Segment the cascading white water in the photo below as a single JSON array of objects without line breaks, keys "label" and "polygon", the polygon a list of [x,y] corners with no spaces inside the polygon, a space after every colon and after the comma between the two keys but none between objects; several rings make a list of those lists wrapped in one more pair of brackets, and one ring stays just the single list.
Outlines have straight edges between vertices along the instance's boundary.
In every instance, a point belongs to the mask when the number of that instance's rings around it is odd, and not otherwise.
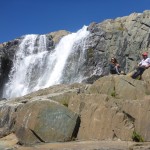
[{"label": "cascading white water", "polygon": [[[83,27],[83,28],[76,33],[73,33],[63,37],[55,48],[55,49],[49,52],[47,49],[46,44],[46,36],[44,35],[26,35],[19,46],[19,48],[14,59],[13,66],[9,76],[9,81],[5,86],[3,91],[3,97],[7,98],[11,98],[25,95],[26,94],[39,89],[48,87],[52,85],[58,84],[66,82],[66,80],[71,83],[72,82],[80,82],[81,80],[81,76],[77,77],[74,77],[75,79],[68,80],[67,78],[67,74],[70,76],[75,76],[75,72],[71,71],[72,69],[68,70],[69,73],[65,74],[66,70],[66,66],[70,63],[68,60],[71,55],[76,52],[76,48],[78,45],[82,46],[82,52],[79,58],[77,59],[80,59],[80,65],[84,58],[84,49],[85,49],[84,45],[87,37],[89,33],[86,26]],[[69,66],[76,67],[80,67],[78,60],[76,61],[75,65],[71,65]],[[74,68],[74,70],[78,70],[78,68]],[[63,76],[64,74],[65,78]]]}]

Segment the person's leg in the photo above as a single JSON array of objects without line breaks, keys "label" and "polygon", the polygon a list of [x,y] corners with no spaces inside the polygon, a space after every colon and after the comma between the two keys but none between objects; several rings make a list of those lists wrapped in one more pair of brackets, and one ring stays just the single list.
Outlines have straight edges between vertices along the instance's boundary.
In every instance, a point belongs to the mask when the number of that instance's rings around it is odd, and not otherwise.
[{"label": "person's leg", "polygon": [[131,76],[133,79],[136,79],[137,77],[142,75],[145,69],[146,68],[140,67],[138,67],[136,72]]},{"label": "person's leg", "polygon": [[138,68],[135,73],[131,76],[133,79],[137,79],[136,78],[139,74],[140,73]]}]

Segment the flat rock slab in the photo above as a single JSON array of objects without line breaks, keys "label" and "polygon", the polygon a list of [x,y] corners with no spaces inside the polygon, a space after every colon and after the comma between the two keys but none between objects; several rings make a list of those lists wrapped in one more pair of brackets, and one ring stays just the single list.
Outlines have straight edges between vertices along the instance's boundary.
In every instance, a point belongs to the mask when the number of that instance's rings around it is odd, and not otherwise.
[{"label": "flat rock slab", "polygon": [[23,146],[17,145],[18,140],[15,134],[11,134],[5,137],[0,139],[0,150],[146,150],[150,149],[150,142],[139,143],[123,141],[80,141],[66,142],[48,143],[42,144],[44,143],[37,145],[39,144],[37,144],[33,146]]},{"label": "flat rock slab", "polygon": [[[2,145],[3,149],[0,149],[1,150],[9,149],[14,150],[130,150],[131,147],[135,149],[135,147],[133,143],[131,142],[114,141],[110,141],[83,141],[79,142],[74,142],[58,143],[49,143],[45,144],[37,145],[30,147],[19,146],[19,145],[6,146],[6,142],[5,141],[5,145]],[[1,143],[0,141],[0,145],[1,147]],[[147,149],[142,149],[145,150]]]}]

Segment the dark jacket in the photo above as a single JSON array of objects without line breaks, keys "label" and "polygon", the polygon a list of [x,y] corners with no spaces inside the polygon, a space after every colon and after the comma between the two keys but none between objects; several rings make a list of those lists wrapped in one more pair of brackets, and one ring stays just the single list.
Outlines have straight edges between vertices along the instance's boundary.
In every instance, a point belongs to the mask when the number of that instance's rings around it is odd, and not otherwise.
[{"label": "dark jacket", "polygon": [[[110,69],[110,73],[113,74],[119,74],[120,72],[120,71],[119,67],[116,68],[115,64],[111,63],[109,65]],[[117,71],[117,69],[118,69],[118,70]]]}]

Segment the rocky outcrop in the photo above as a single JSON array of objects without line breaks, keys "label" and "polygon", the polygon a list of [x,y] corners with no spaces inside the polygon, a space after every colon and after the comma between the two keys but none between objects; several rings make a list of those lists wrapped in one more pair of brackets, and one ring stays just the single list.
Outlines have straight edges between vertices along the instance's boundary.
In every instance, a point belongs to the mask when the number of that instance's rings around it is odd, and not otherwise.
[{"label": "rocky outcrop", "polygon": [[81,117],[81,124],[79,130],[78,136],[77,138],[81,140],[88,140],[92,139],[105,140],[110,140],[108,139],[114,140],[119,139],[128,141],[132,139],[132,135],[134,128],[134,121],[123,112],[121,107],[120,100],[115,100],[108,96],[109,95],[101,94],[82,94],[76,96],[72,98],[69,104],[69,108],[74,111],[79,113]]},{"label": "rocky outcrop", "polygon": [[[150,71],[148,68],[143,75],[143,80],[135,80],[126,75],[106,76],[101,78],[92,84],[84,84],[60,85],[53,86],[49,88],[40,90],[27,95],[23,97],[19,97],[8,101],[1,101],[0,112],[0,124],[1,129],[0,136],[2,137],[11,133],[15,133],[18,138],[20,144],[24,144],[28,145],[43,142],[50,142],[67,141],[73,138],[80,140],[115,140],[132,141],[134,133],[139,136],[145,141],[150,141],[149,124],[150,95],[149,84],[146,80],[150,80],[146,76]],[[78,116],[80,116],[80,121],[78,117]]]},{"label": "rocky outcrop", "polygon": [[87,70],[86,74],[90,75],[86,82],[91,82],[98,78],[107,74],[108,74],[109,70],[109,64],[108,66],[111,57],[116,57],[118,61],[121,65],[121,70],[122,70],[127,73],[134,69],[135,66],[140,59],[141,54],[144,50],[150,52],[150,33],[149,35],[150,29],[150,11],[144,11],[144,12],[140,14],[138,13],[134,13],[128,16],[117,18],[113,20],[114,19],[109,19],[104,21],[100,23],[91,23],[88,28],[91,34],[90,35],[88,43],[89,47],[87,49]]},{"label": "rocky outcrop", "polygon": [[[23,97],[18,98],[7,101],[1,101],[0,110],[0,115],[1,117],[0,122],[0,137],[6,136],[11,133],[15,133],[19,140],[19,144],[29,145],[41,142],[60,142],[69,141],[76,137],[80,122],[78,114],[68,109],[68,101],[70,97],[79,91],[79,84],[75,85],[71,85],[70,87],[66,85],[59,86],[55,86],[44,90],[40,90],[39,92],[32,93]],[[82,85],[80,88],[82,89]]]},{"label": "rocky outcrop", "polygon": [[62,37],[69,34],[69,32],[65,30],[60,30],[58,31],[49,33],[48,35],[47,33],[47,36],[51,36],[55,45],[59,42]]},{"label": "rocky outcrop", "polygon": [[30,102],[25,105],[19,109],[18,109],[16,118],[15,131],[16,135],[19,139],[19,143],[22,144],[33,144],[41,142],[62,142],[69,141],[75,136],[74,131],[76,129],[76,125],[78,121],[78,115],[74,113],[62,105],[53,101],[47,100],[45,100],[41,99],[43,100],[38,100]]},{"label": "rocky outcrop", "polygon": [[98,80],[91,85],[89,85],[85,93],[77,95],[71,98],[69,104],[69,108],[75,112],[81,115],[81,123],[78,135],[78,139],[101,139],[99,140],[110,139],[132,140],[133,131],[135,131],[141,135],[145,141],[149,141],[149,123],[148,119],[149,115],[148,109],[150,108],[149,104],[150,102],[149,96],[150,92],[149,87],[149,83],[144,81],[150,80],[145,77],[150,71],[146,70],[143,76],[143,81],[138,80],[134,80],[127,76],[109,76],[103,77]]},{"label": "rocky outcrop", "polygon": [[93,85],[92,84],[88,90],[90,94],[91,93],[94,94],[92,93],[107,94],[113,96],[119,99],[138,99],[143,98],[146,93],[149,93],[149,89],[148,91],[146,82],[143,82],[139,80],[134,80],[130,77],[122,75],[118,76],[106,76],[101,79],[97,80]]},{"label": "rocky outcrop", "polygon": [[8,80],[9,73],[11,69],[11,68],[13,65],[13,58],[18,46],[19,42],[20,39],[15,39],[15,40],[1,44],[0,49],[0,98],[2,94],[2,90],[5,82],[6,83]]}]

